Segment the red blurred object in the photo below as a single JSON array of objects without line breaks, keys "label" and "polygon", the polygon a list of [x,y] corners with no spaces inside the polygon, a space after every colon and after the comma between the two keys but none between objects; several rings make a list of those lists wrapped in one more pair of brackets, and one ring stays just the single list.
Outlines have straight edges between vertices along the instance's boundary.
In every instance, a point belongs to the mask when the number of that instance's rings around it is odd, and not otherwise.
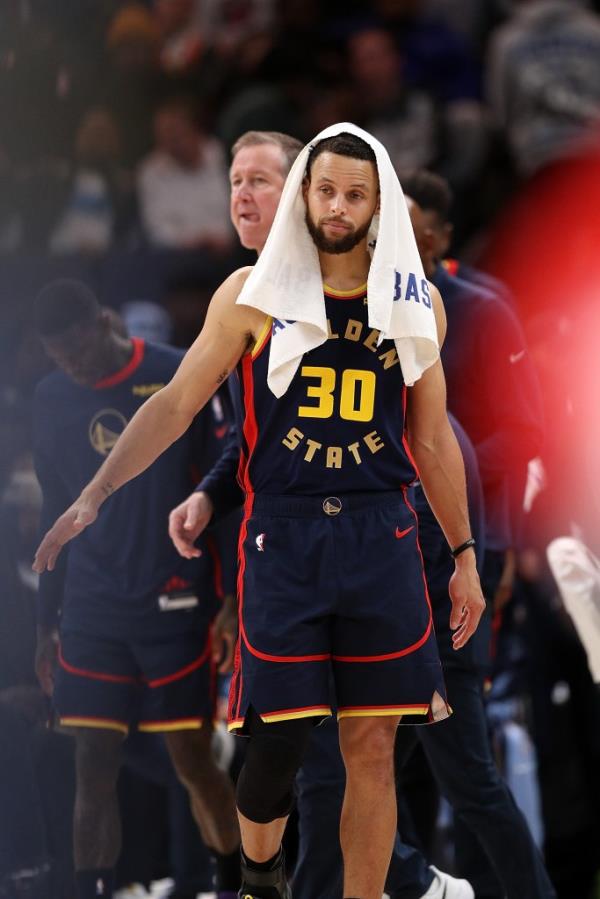
[{"label": "red blurred object", "polygon": [[548,475],[548,488],[534,504],[532,541],[543,547],[551,538],[580,528],[592,548],[598,549],[600,542],[600,140],[581,156],[549,166],[527,184],[510,204],[494,227],[482,267],[504,281],[514,294],[541,381],[547,419],[547,439],[543,459]]}]

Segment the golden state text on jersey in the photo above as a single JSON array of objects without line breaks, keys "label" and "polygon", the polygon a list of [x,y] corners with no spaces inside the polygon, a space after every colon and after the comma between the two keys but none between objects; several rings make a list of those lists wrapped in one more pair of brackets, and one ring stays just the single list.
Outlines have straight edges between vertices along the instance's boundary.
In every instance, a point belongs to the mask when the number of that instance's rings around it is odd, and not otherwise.
[{"label": "golden state text on jersey", "polygon": [[266,386],[270,342],[277,339],[277,330],[288,324],[269,317],[252,353],[243,358],[237,370],[242,388],[244,422],[239,478],[246,492],[313,495],[398,489],[416,479],[416,469],[405,438],[406,388],[394,342],[386,339],[378,345],[379,331],[369,328],[366,285],[353,291],[343,292],[324,287],[329,336],[321,346],[305,354],[287,392],[278,400]]}]

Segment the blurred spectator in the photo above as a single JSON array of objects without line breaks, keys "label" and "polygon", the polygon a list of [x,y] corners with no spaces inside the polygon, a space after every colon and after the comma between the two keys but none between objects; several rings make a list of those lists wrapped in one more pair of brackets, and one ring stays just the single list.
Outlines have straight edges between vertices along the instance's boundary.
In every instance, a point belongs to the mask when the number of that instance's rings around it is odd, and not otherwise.
[{"label": "blurred spectator", "polygon": [[349,66],[361,107],[365,127],[385,145],[395,166],[399,168],[412,168],[432,166],[439,160],[441,150],[439,141],[441,126],[440,111],[431,97],[424,93],[408,87],[403,77],[402,60],[392,37],[384,28],[368,27],[352,35],[348,43]]},{"label": "blurred spectator", "polygon": [[127,334],[149,341],[157,343],[169,343],[172,331],[172,323],[168,312],[159,304],[145,300],[133,300],[127,302],[120,310]]},{"label": "blurred spectator", "polygon": [[133,194],[130,180],[120,164],[120,139],[117,127],[111,114],[106,109],[96,108],[87,112],[80,125],[75,138],[75,158],[65,184],[66,200],[57,222],[49,237],[49,247],[52,252],[102,252],[107,250],[116,238],[123,237],[133,218]]},{"label": "blurred spectator", "polygon": [[[435,92],[430,84],[417,86],[414,78],[409,78],[410,58],[400,51],[394,36],[388,29],[375,25],[368,25],[350,35],[348,43],[348,64],[362,110],[363,125],[385,144],[397,169],[433,167],[443,173],[457,189],[469,184],[480,170],[486,146],[480,103],[472,96],[450,96],[441,91]],[[442,67],[437,81],[450,83]]]},{"label": "blurred spectator", "polygon": [[[444,152],[437,169],[449,179],[455,189],[473,183],[481,171],[488,149],[488,130],[485,111],[481,102],[481,67],[473,51],[458,30],[438,16],[429,14],[427,6],[418,0],[375,0],[374,7],[386,29],[393,37],[403,61],[403,79],[410,87],[427,92],[439,106],[442,123],[441,139]],[[464,14],[464,4],[461,4],[461,18]]]},{"label": "blurred spectator", "polygon": [[160,53],[160,65],[166,72],[181,72],[193,67],[199,60],[206,48],[206,41],[201,28],[200,11],[201,4],[194,0],[152,0],[157,24],[162,33],[162,45]]},{"label": "blurred spectator", "polygon": [[264,33],[273,28],[276,2],[272,0],[216,0],[197,0],[200,21],[206,38],[216,44],[220,53],[230,51],[257,34]]},{"label": "blurred spectator", "polygon": [[488,95],[496,123],[504,132],[517,170],[520,175],[529,176],[550,162],[577,152],[579,144],[593,123],[600,123],[600,19],[597,14],[585,10],[578,0],[522,0],[516,3],[511,20],[498,29],[491,40],[488,64]]},{"label": "blurred spectator", "polygon": [[231,234],[228,219],[227,175],[223,151],[218,141],[208,135],[199,127],[192,109],[186,102],[174,100],[164,104],[157,110],[154,121],[156,147],[153,153],[142,162],[138,174],[138,193],[143,227],[150,243],[178,249],[206,248],[215,251],[224,251],[231,246]]},{"label": "blurred spectator", "polygon": [[159,58],[161,35],[156,19],[146,7],[139,3],[126,3],[115,15],[109,25],[106,35],[107,56],[102,73],[98,78],[97,101],[111,110],[122,137],[123,162],[128,166],[135,165],[152,146],[152,117],[155,106],[165,94],[167,87],[159,65]]},{"label": "blurred spectator", "polygon": [[163,302],[172,323],[171,345],[181,348],[188,348],[197,336],[203,325],[211,294],[205,283],[192,272],[182,271],[180,275],[175,277],[167,284]]},{"label": "blurred spectator", "polygon": [[0,27],[0,141],[12,161],[24,164],[64,155],[72,143],[76,123],[87,103],[91,87],[90,78],[95,69],[95,48],[68,40],[59,27],[53,4],[38,2],[18,3],[14,0],[2,4]]},{"label": "blurred spectator", "polygon": [[[383,26],[392,34],[404,59],[406,81],[412,86],[427,90],[439,101],[445,103],[480,100],[481,72],[474,54],[461,33],[459,23],[450,21],[430,10],[430,5],[419,0],[374,0],[373,7]],[[463,27],[468,20],[468,0],[462,0],[460,5]],[[482,4],[480,0],[477,5],[481,9]]]},{"label": "blurred spectator", "polygon": [[426,4],[427,11],[438,20],[443,20],[448,26],[466,39],[470,47],[479,57],[483,55],[484,47],[489,30],[499,20],[498,0],[429,0]]}]

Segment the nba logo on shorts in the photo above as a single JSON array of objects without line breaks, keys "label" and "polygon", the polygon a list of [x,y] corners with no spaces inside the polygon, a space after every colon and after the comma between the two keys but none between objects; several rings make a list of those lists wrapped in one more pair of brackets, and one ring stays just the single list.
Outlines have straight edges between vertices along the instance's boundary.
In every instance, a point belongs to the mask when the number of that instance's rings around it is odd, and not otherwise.
[{"label": "nba logo on shorts", "polygon": [[256,545],[258,549],[258,551],[263,552],[264,552],[264,545],[265,535],[266,534],[262,533],[256,537]]},{"label": "nba logo on shorts", "polygon": [[96,896],[105,896],[104,881],[103,879],[98,879],[96,882],[96,886],[95,888],[96,892]]}]

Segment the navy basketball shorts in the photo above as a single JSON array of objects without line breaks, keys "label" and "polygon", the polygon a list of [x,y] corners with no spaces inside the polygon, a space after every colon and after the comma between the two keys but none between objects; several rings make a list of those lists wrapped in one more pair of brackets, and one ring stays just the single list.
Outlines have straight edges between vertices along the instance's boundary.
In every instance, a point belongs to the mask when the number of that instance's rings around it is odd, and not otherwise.
[{"label": "navy basketball shorts", "polygon": [[248,495],[240,534],[238,583],[240,631],[229,703],[229,729],[243,732],[245,717],[250,706],[267,722],[313,716],[321,718],[332,713],[330,679],[333,673],[338,718],[365,716],[399,716],[403,724],[426,723],[446,717],[449,713],[419,545],[417,519],[404,491],[327,497]]},{"label": "navy basketball shorts", "polygon": [[215,715],[216,691],[216,675],[211,653],[210,622],[195,619],[196,627],[160,635],[109,636],[74,630],[61,630],[58,667],[53,700],[56,717],[61,727],[81,727],[110,729],[128,733],[131,727],[147,732],[165,732],[200,728],[206,721],[211,725]]}]

